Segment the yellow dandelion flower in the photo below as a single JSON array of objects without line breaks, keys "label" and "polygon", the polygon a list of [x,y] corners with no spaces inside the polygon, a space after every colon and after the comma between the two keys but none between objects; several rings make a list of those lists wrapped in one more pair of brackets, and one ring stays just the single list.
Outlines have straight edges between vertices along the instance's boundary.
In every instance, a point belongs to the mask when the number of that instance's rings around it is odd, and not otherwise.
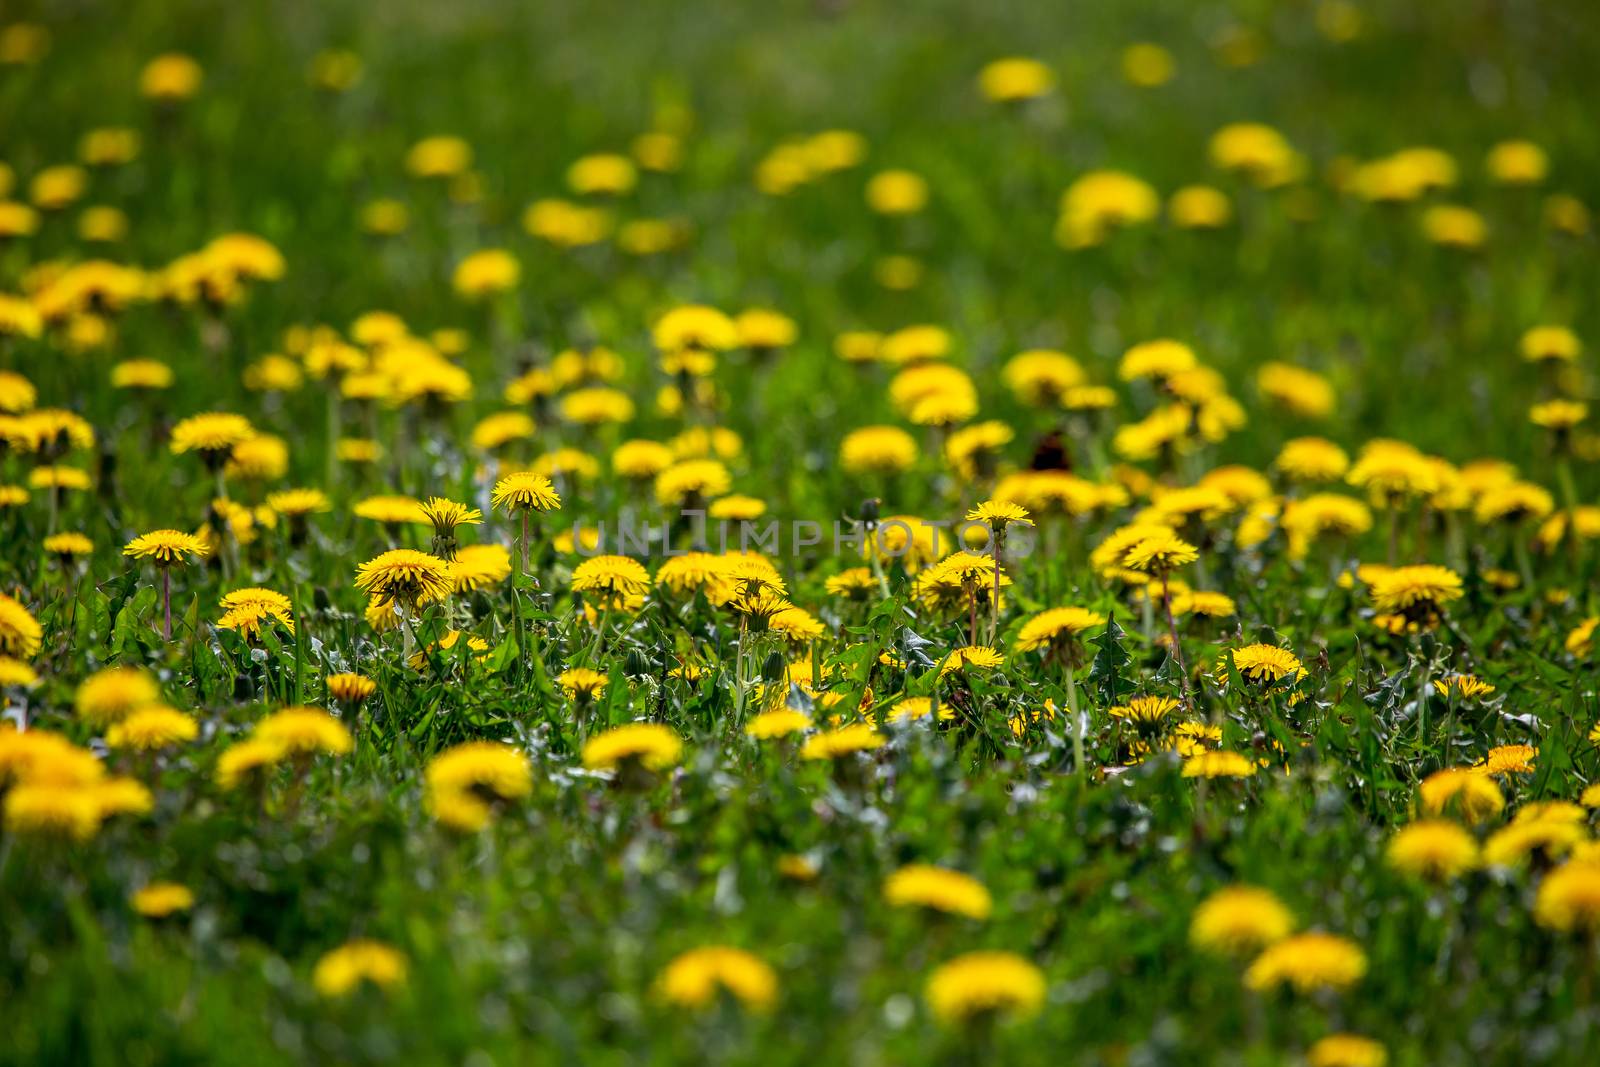
[{"label": "yellow dandelion flower", "polygon": [[353,750],[353,740],[347,728],[337,719],[321,708],[308,706],[291,706],[272,713],[256,724],[251,737],[273,746],[286,755],[309,755],[319,752],[343,756]]},{"label": "yellow dandelion flower", "polygon": [[452,590],[452,582],[449,564],[435,556],[411,549],[391,549],[358,568],[355,584],[358,589],[371,595],[410,607],[423,603],[445,599]]},{"label": "yellow dandelion flower", "polygon": [[24,659],[32,657],[41,647],[43,634],[42,627],[24,604],[0,591],[0,654]]},{"label": "yellow dandelion flower", "polygon": [[939,966],[929,977],[924,994],[933,1013],[942,1023],[960,1024],[995,1016],[1023,1019],[1036,1014],[1043,1004],[1048,989],[1043,973],[1031,962],[1013,953],[1000,951],[976,951],[955,958]]},{"label": "yellow dandelion flower", "polygon": [[109,727],[106,733],[106,742],[109,748],[141,751],[153,751],[194,740],[199,735],[199,725],[193,717],[174,708],[157,704],[139,708]]},{"label": "yellow dandelion flower", "polygon": [[570,586],[573,591],[593,593],[605,598],[628,598],[644,594],[650,588],[650,575],[642,564],[632,558],[618,555],[599,555],[586,560],[574,570]]},{"label": "yellow dandelion flower", "polygon": [[497,480],[491,494],[492,506],[508,512],[523,511],[547,511],[561,508],[561,500],[549,478],[530,472],[517,472]]},{"label": "yellow dandelion flower", "polygon": [[781,708],[764,712],[753,717],[746,723],[745,730],[746,735],[759,740],[771,740],[784,738],[808,729],[812,726],[812,719],[802,712],[787,708]]},{"label": "yellow dandelion flower", "polygon": [[888,903],[897,907],[917,906],[979,920],[988,919],[992,909],[992,897],[981,882],[961,872],[926,864],[912,864],[893,872],[885,883],[884,896]]},{"label": "yellow dandelion flower", "polygon": [[209,554],[209,546],[198,537],[176,530],[167,529],[153,531],[136,537],[124,547],[123,554],[130,557],[150,560],[161,568],[187,562],[186,557],[203,558]]},{"label": "yellow dandelion flower", "polygon": [[1505,800],[1500,790],[1492,779],[1469,768],[1446,768],[1428,775],[1419,786],[1418,797],[1422,811],[1429,816],[1456,815],[1470,825],[1476,825],[1498,814],[1505,807]]},{"label": "yellow dandelion flower", "polygon": [[589,739],[582,748],[581,759],[587,769],[617,769],[628,763],[636,763],[650,770],[663,771],[677,764],[683,749],[682,740],[668,727],[653,723],[633,723],[609,729]]},{"label": "yellow dandelion flower", "polygon": [[1338,1033],[1320,1039],[1307,1050],[1306,1059],[1308,1067],[1386,1067],[1388,1056],[1386,1049],[1380,1042],[1354,1034]]},{"label": "yellow dandelion flower", "polygon": [[584,667],[572,667],[557,676],[556,681],[566,692],[570,699],[595,699],[603,694],[609,682],[609,677],[605,673]]},{"label": "yellow dandelion flower", "polygon": [[1534,907],[1534,919],[1543,927],[1560,932],[1600,930],[1600,863],[1572,861],[1546,874],[1538,890]]},{"label": "yellow dandelion flower", "polygon": [[407,980],[408,963],[404,954],[392,946],[375,940],[357,939],[340,946],[322,956],[315,966],[311,982],[320,995],[335,998],[347,996],[366,982],[385,991],[403,986]]},{"label": "yellow dandelion flower", "polygon": [[685,952],[672,960],[657,979],[658,996],[677,1006],[698,1010],[712,1006],[720,992],[725,992],[746,1008],[757,1011],[768,1011],[775,1005],[778,992],[777,976],[770,966],[754,955],[741,949],[724,946],[705,946]]},{"label": "yellow dandelion flower", "polygon": [[1289,909],[1270,891],[1250,885],[1235,885],[1218,890],[1205,899],[1195,910],[1191,918],[1189,935],[1191,943],[1202,950],[1223,955],[1244,956],[1261,950],[1286,938],[1293,932],[1295,921]]},{"label": "yellow dandelion flower", "polygon": [[1477,865],[1479,851],[1476,839],[1456,823],[1443,820],[1423,820],[1404,827],[1391,838],[1386,850],[1386,861],[1396,869],[1413,876],[1441,882],[1455,879]]},{"label": "yellow dandelion flower", "polygon": [[121,666],[103,669],[85,679],[76,690],[74,703],[77,716],[94,727],[107,727],[122,721],[138,709],[158,704],[161,700],[161,692],[153,677],[142,669]]},{"label": "yellow dandelion flower", "polygon": [[1301,993],[1346,989],[1358,982],[1367,971],[1368,961],[1360,947],[1348,939],[1331,934],[1315,931],[1288,937],[1269,946],[1249,967],[1244,977],[1245,986],[1253,990],[1264,991],[1288,984]]},{"label": "yellow dandelion flower", "polygon": [[147,918],[164,918],[193,908],[195,901],[194,893],[184,885],[170,882],[153,882],[142,887],[132,895],[130,903],[137,913]]}]

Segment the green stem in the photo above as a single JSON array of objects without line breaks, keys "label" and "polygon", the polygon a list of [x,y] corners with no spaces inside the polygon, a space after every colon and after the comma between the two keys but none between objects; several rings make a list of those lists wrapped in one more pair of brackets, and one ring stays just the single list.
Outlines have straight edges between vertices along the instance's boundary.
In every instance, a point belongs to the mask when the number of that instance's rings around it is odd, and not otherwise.
[{"label": "green stem", "polygon": [[1072,717],[1072,736],[1074,760],[1074,775],[1081,773],[1085,770],[1084,724],[1079,706],[1079,701],[1075,678],[1075,669],[1069,665],[1066,670],[1066,683],[1069,712]]}]

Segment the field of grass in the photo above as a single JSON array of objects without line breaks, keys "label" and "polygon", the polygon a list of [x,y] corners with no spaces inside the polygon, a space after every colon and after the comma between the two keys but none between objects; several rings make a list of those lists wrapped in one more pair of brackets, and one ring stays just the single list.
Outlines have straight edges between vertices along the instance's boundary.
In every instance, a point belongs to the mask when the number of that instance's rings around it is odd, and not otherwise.
[{"label": "field of grass", "polygon": [[1600,1062],[1600,423],[1597,418],[1600,7],[1577,0],[1127,2],[396,3],[7,3],[0,28],[0,1064],[606,1064],[1576,1065]]}]

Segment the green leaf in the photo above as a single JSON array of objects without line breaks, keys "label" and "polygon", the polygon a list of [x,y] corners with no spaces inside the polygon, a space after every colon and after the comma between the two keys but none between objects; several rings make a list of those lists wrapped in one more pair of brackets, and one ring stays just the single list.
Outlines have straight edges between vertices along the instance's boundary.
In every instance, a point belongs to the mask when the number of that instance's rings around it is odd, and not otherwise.
[{"label": "green leaf", "polygon": [[1117,623],[1112,612],[1103,632],[1090,642],[1098,649],[1093,659],[1088,678],[1091,687],[1099,696],[1104,707],[1122,703],[1122,694],[1131,691],[1133,685],[1123,676],[1123,670],[1132,660],[1122,643],[1126,633]]}]

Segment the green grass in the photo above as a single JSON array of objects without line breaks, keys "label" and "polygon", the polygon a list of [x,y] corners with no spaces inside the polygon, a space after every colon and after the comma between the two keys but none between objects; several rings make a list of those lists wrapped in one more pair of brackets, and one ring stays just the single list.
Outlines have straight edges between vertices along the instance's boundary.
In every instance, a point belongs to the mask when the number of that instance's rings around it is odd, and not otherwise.
[{"label": "green grass", "polygon": [[[1292,560],[1281,538],[1243,547],[1236,513],[1186,527],[1204,556],[1177,576],[1233,596],[1237,617],[1178,621],[1199,716],[1266,767],[1248,780],[1187,780],[1175,755],[1144,755],[1108,708],[1131,692],[1179,694],[1161,614],[1088,566],[1088,552],[1145,501],[1063,530],[1055,550],[1011,562],[999,671],[933,671],[968,638],[966,612],[931,613],[894,565],[890,597],[854,605],[826,593],[824,580],[861,560],[833,548],[775,559],[793,599],[828,627],[805,651],[756,635],[749,672],[782,650],[829,682],[785,698],[818,718],[862,704],[875,722],[903,696],[949,701],[949,723],[882,724],[886,747],[830,765],[745,737],[734,687],[737,619],[705,602],[652,594],[636,617],[612,612],[603,640],[569,588],[575,558],[550,543],[572,524],[669,513],[606,465],[621,440],[673,438],[687,420],[660,410],[651,324],[676,304],[777,308],[797,321],[800,340],[764,366],[738,350],[719,361],[720,424],[740,433],[732,489],[764,499],[775,517],[830,522],[881,496],[883,513],[957,518],[993,486],[963,479],[889,400],[892,367],[847,364],[832,353],[840,331],[943,325],[989,419],[1016,430],[999,464],[1020,469],[1063,414],[1024,406],[1001,382],[1004,361],[1027,347],[1061,348],[1119,394],[1114,425],[1142,418],[1161,398],[1115,372],[1128,346],[1158,336],[1184,339],[1247,409],[1249,424],[1171,465],[1136,464],[1169,485],[1233,463],[1265,471],[1287,438],[1320,433],[1350,449],[1390,436],[1453,462],[1504,458],[1566,506],[1558,462],[1526,410],[1555,384],[1517,355],[1526,328],[1552,322],[1600,339],[1594,236],[1552,233],[1540,214],[1550,192],[1600,208],[1600,137],[1592,117],[1600,9],[1583,3],[1364,4],[1364,33],[1335,45],[1303,3],[933,3],[28,4],[4,16],[48,25],[53,47],[36,66],[0,66],[0,159],[16,173],[15,200],[92,127],[127,124],[143,135],[137,160],[91,174],[86,196],[26,238],[0,241],[0,292],[22,293],[39,264],[103,258],[154,270],[230,231],[257,233],[282,251],[288,271],[220,311],[142,302],[114,315],[106,344],[77,352],[57,326],[38,339],[0,338],[2,364],[93,424],[97,443],[62,460],[94,473],[94,488],[0,510],[0,585],[42,624],[38,687],[5,689],[6,718],[65,735],[151,787],[155,807],[77,843],[0,829],[0,1063],[63,1063],[1295,1063],[1323,1035],[1350,1030],[1384,1042],[1392,1064],[1584,1064],[1599,1052],[1595,938],[1542,929],[1531,910],[1552,858],[1427,886],[1385,863],[1385,842],[1415,815],[1420,780],[1509,743],[1535,747],[1534,773],[1502,778],[1508,812],[1473,831],[1485,839],[1533,801],[1577,799],[1600,772],[1594,658],[1565,648],[1568,632],[1600,609],[1596,543],[1531,554],[1531,585],[1497,586],[1535,529],[1429,511],[1401,526],[1401,560],[1451,565],[1466,588],[1434,632],[1396,638],[1375,627],[1367,588],[1336,576],[1386,556],[1385,526]],[[424,647],[455,627],[485,641],[482,660],[461,644],[415,668],[364,620],[355,568],[397,542],[351,507],[380,490],[474,502],[486,516],[462,541],[511,544],[517,523],[488,507],[489,471],[470,434],[518,371],[598,342],[618,353],[635,419],[587,430],[540,406],[537,437],[506,450],[507,466],[561,446],[593,453],[607,474],[562,486],[564,506],[537,529],[535,574],[433,606],[417,623]],[[345,432],[374,427],[386,458],[327,478],[326,383],[271,397],[247,390],[243,371],[301,325],[341,329],[378,308],[400,314],[416,334],[463,328],[473,396],[441,410],[346,407]],[[270,486],[232,480],[238,500],[294,485],[323,487],[334,503],[299,546],[280,528],[173,576],[174,639],[162,640],[159,581],[120,551],[139,532],[205,523],[214,485],[196,456],[169,454],[171,424],[206,410],[237,411],[289,443],[289,470]],[[1258,994],[1188,938],[1195,905],[1234,882],[1271,888],[1306,927],[1347,935],[1367,954],[1368,974],[1342,994]],[[688,220],[686,248],[642,259],[607,243],[563,251],[523,232],[526,204],[565,192],[566,166],[690,112],[682,170],[644,176],[616,216]],[[328,701],[322,678],[344,669],[376,680],[348,755],[278,769],[263,791],[220,789],[217,757],[275,707]],[[1161,219],[1069,253],[1052,238],[1063,188],[1105,166],[1137,173],[1162,194],[1203,182],[1229,193],[1237,219],[1220,232],[1184,231]],[[1080,668],[1090,774],[1075,774],[1066,716],[1013,733],[1010,720],[1067,701],[1062,667],[1013,648],[1028,616],[1067,603],[1116,614],[1128,658],[1113,677]],[[111,663],[142,665],[202,736],[155,759],[111,751],[72,707],[79,682]],[[424,767],[451,744],[504,739],[528,753],[534,788],[475,835],[440,827],[424,802]],[[935,967],[978,947],[1014,951],[1042,969],[1050,992],[1037,1016],[988,1028],[942,1025],[923,996]],[[659,996],[657,976],[678,953],[712,943],[748,948],[777,972],[774,1010],[685,1010]],[[1272,123],[1307,157],[1311,219],[1207,161],[1211,133],[1245,120]],[[1329,168],[1424,143],[1454,156],[1461,183],[1418,204],[1373,205],[1334,190]],[[681,767],[631,791],[580,764],[585,739],[638,718],[668,724],[686,743]],[[840,127],[869,141],[866,163],[776,198],[754,187],[757,162],[781,140]],[[970,873],[994,895],[986,922],[889,906],[882,883],[912,861]],[[355,936],[394,944],[410,962],[405,986],[328,999],[310,979],[319,957]],[[908,426],[924,448],[915,468],[891,480],[848,473],[836,459],[845,433],[880,422]],[[432,133],[468,140],[484,195],[469,205],[404,172],[406,148]],[[1339,395],[1328,421],[1296,419],[1258,395],[1256,368],[1274,358],[1322,372]],[[1056,97],[1021,111],[985,103],[974,84],[984,62],[1032,54],[1057,72]],[[298,626],[250,641],[216,626],[220,594],[250,584],[292,597]],[[1291,648],[1308,669],[1290,701],[1214,669],[1254,640]],[[207,74],[198,97],[164,110],[137,95],[140,68],[166,49],[192,53]],[[521,261],[521,285],[487,307],[452,291],[455,264],[489,246]],[[861,196],[868,174],[895,165],[928,178],[930,207],[909,220],[874,216]],[[1539,190],[1492,185],[1481,160],[1508,137],[1543,144],[1553,165]],[[1419,218],[1438,201],[1473,206],[1491,235],[1470,253],[1429,244]],[[1125,83],[1118,56],[1137,39],[1170,48],[1178,78],[1155,91]],[[346,94],[317,93],[304,72],[328,46],[359,53],[365,76]],[[137,916],[128,897],[156,879],[191,887],[195,909],[161,922]],[[165,361],[177,380],[154,398],[112,389],[111,366],[130,357]],[[362,234],[359,209],[377,196],[404,200],[413,225],[391,240]],[[1208,42],[1235,23],[1265,35],[1259,64],[1228,69]],[[74,227],[87,203],[125,211],[127,239],[94,247]],[[1429,680],[1460,671],[1497,686],[1484,701],[1419,700]],[[71,576],[40,545],[55,530],[82,530],[97,547]],[[605,695],[576,705],[553,679],[574,664],[608,673]],[[916,256],[923,283],[895,292],[873,281],[886,254]],[[1067,442],[1086,477],[1107,440],[1071,426]],[[1600,484],[1592,456],[1572,461],[1577,503],[1594,504]],[[38,454],[0,453],[0,484],[26,484]],[[1594,397],[1592,350],[1562,388]],[[794,854],[818,865],[810,883],[779,872]],[[683,659],[708,668],[698,685],[666,674]]]}]

